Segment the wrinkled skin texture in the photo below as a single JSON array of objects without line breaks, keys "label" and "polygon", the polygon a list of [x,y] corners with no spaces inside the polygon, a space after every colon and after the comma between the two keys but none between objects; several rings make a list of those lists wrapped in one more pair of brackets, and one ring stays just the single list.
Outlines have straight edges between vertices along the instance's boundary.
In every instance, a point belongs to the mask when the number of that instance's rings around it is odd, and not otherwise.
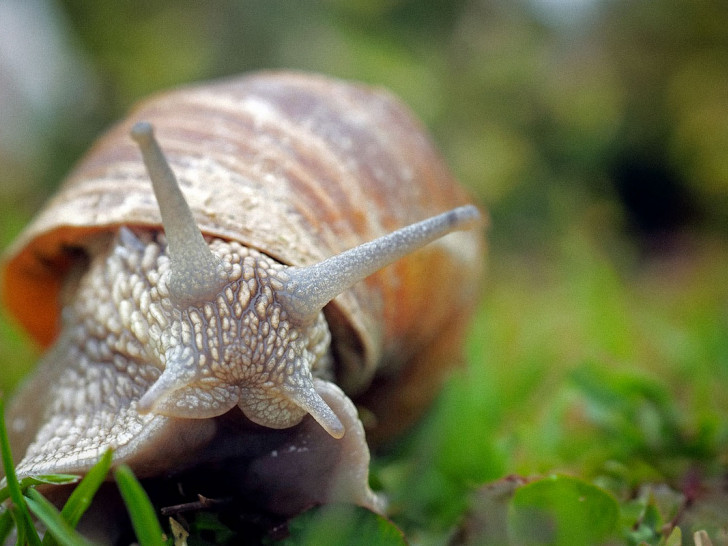
[{"label": "wrinkled skin texture", "polygon": [[[127,231],[114,240],[108,253],[95,258],[64,312],[64,333],[11,408],[8,421],[15,453],[25,454],[16,466],[19,476],[50,472],[85,472],[109,446],[115,449],[115,460],[129,463],[140,477],[183,470],[202,461],[208,463],[234,458],[236,463],[232,474],[244,490],[259,493],[262,507],[281,514],[293,514],[309,505],[339,498],[379,510],[383,507],[367,486],[369,452],[355,407],[341,390],[325,378],[329,376],[328,334],[323,317],[294,335],[293,328],[285,328],[299,348],[297,352],[288,345],[280,361],[276,347],[283,332],[277,331],[271,338],[270,326],[251,328],[248,320],[226,321],[214,314],[220,326],[229,322],[234,331],[206,329],[205,343],[198,343],[200,350],[182,392],[182,416],[164,415],[165,411],[139,412],[139,401],[157,382],[189,336],[180,322],[184,316],[168,302],[165,284],[168,266],[163,237],[158,242],[142,232],[143,241]],[[277,430],[252,424],[244,415],[246,393],[275,383],[275,369],[289,369],[294,352],[301,357],[302,377],[339,419],[347,432],[341,440],[333,438],[301,408]],[[280,266],[260,254],[237,245],[216,241],[210,246],[225,258],[231,281],[251,280],[231,290],[231,313],[246,315],[246,308],[266,316],[266,306],[259,280]],[[250,332],[262,330],[264,335],[258,339],[250,337]],[[210,362],[213,353],[226,358],[219,362]],[[281,316],[275,323],[282,329],[286,318]],[[28,407],[39,408],[38,415],[25,411]],[[218,351],[212,351],[208,345],[219,342]],[[196,409],[202,417],[192,418]]]}]

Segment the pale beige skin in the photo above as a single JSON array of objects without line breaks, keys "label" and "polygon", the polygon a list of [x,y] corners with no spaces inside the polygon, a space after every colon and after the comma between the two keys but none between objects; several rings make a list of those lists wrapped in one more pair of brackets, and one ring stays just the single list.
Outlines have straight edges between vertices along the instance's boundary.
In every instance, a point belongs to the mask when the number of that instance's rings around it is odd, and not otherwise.
[{"label": "pale beige skin", "polygon": [[[381,509],[367,485],[368,448],[354,407],[341,390],[331,383],[330,334],[321,309],[337,295],[379,269],[451,231],[467,228],[480,217],[476,208],[468,205],[407,227],[312,266],[301,268],[284,266],[254,250],[218,239],[206,241],[197,227],[175,179],[153,137],[151,126],[140,122],[131,134],[140,145],[162,214],[165,236],[155,236],[122,228],[110,254],[97,258],[81,282],[74,302],[64,313],[64,332],[44,363],[48,373],[35,380],[53,382],[48,400],[35,403],[48,415],[17,468],[20,475],[54,471],[83,471],[106,447],[114,447],[117,460],[133,462],[142,472],[150,474],[168,465],[192,463],[185,459],[215,434],[210,420],[238,406],[251,422],[281,430],[298,424],[308,414],[333,438],[348,442],[349,460],[340,473],[355,476],[353,483],[337,486],[344,499]],[[24,427],[24,415],[13,415],[10,424],[17,432]],[[17,407],[34,407],[31,401]]]}]

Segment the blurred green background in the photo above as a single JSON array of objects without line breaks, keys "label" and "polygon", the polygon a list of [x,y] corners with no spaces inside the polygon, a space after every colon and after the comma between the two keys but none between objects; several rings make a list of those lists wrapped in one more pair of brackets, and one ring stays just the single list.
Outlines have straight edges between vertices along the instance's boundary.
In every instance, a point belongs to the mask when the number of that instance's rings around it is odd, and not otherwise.
[{"label": "blurred green background", "polygon": [[[94,138],[141,97],[171,86],[264,68],[311,70],[385,86],[405,100],[428,126],[456,175],[490,213],[488,271],[481,308],[468,347],[468,368],[454,378],[426,421],[394,451],[375,461],[375,480],[390,493],[399,524],[419,539],[448,535],[466,508],[464,492],[513,472],[524,476],[564,470],[609,488],[624,503],[632,501],[643,484],[663,481],[684,498],[686,477],[697,476],[704,482],[724,476],[728,438],[728,283],[728,4],[722,0],[494,0],[214,1],[171,0],[81,1],[3,0],[0,4],[0,248],[4,248],[52,192]],[[6,317],[0,320],[0,389],[8,391],[38,354]]]}]

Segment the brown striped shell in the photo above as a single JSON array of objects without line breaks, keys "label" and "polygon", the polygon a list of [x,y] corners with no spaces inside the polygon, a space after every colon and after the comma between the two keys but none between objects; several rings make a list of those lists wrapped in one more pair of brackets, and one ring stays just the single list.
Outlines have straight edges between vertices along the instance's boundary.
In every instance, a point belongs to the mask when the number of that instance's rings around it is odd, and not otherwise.
[{"label": "brown striped shell", "polygon": [[[309,265],[394,230],[468,202],[467,195],[451,175],[423,129],[404,106],[386,91],[317,76],[294,73],[264,73],[171,91],[145,101],[97,142],[52,200],[6,254],[2,279],[2,296],[8,308],[41,344],[48,345],[58,335],[61,284],[80,249],[91,254],[96,234],[116,231],[121,225],[160,229],[159,210],[136,146],[128,136],[131,125],[140,118],[152,123],[203,234],[253,247],[284,264]],[[478,291],[484,245],[478,229],[450,235],[376,273],[338,297],[324,309],[332,332],[337,384],[377,416],[377,425],[367,434],[374,439],[386,438],[411,422],[435,393],[446,370],[458,360],[459,345]]]}]

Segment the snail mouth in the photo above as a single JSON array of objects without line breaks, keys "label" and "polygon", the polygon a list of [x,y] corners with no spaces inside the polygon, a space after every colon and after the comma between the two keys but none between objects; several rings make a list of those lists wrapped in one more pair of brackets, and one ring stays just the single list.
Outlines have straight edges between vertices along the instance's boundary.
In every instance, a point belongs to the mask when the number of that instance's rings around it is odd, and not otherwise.
[{"label": "snail mouth", "polygon": [[302,386],[277,385],[251,386],[239,387],[226,384],[215,378],[208,377],[198,378],[181,378],[165,371],[137,403],[136,410],[141,414],[152,413],[169,417],[192,419],[203,419],[216,417],[223,414],[238,405],[248,419],[260,425],[278,429],[295,426],[308,412],[332,438],[341,439],[345,433],[345,427],[317,391],[323,381],[316,378]]}]

